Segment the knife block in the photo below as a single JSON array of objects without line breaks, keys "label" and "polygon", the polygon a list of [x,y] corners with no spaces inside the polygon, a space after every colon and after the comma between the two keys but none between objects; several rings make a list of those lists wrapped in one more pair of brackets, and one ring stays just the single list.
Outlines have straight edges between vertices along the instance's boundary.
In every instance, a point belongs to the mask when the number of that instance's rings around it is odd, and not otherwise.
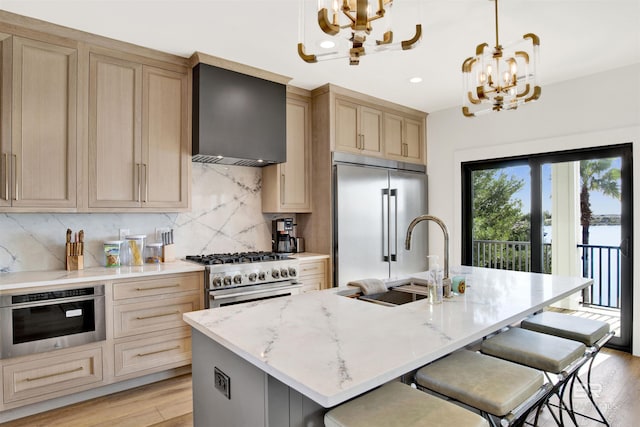
[{"label": "knife block", "polygon": [[70,271],[77,270],[82,270],[83,268],[83,255],[73,256],[70,255],[66,257],[66,269]]},{"label": "knife block", "polygon": [[163,262],[171,262],[175,261],[175,245],[173,244],[167,244],[169,245],[164,245],[162,251],[162,256]]}]

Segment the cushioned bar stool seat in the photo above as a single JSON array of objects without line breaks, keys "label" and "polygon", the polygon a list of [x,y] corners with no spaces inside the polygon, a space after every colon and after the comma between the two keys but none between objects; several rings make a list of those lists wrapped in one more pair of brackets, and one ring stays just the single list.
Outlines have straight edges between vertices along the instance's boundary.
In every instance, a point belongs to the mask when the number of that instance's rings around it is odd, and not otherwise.
[{"label": "cushioned bar stool seat", "polygon": [[[555,421],[559,425],[563,425],[563,409],[567,410],[573,422],[577,424],[574,413],[567,406],[563,399],[567,383],[589,359],[586,353],[587,348],[583,343],[555,336],[519,328],[513,328],[482,341],[481,351],[486,354],[545,371],[557,375],[552,391],[558,398],[559,415],[555,415],[548,401],[547,404]],[[548,374],[549,382],[553,382]]]},{"label": "cushioned bar stool seat", "polygon": [[[416,375],[416,381],[419,387],[427,389],[456,400],[479,410],[483,413],[503,418],[508,424],[517,420],[522,415],[526,415],[530,409],[538,405],[546,399],[550,387],[545,389],[544,376],[540,371],[503,360],[467,350],[459,350],[420,369]],[[519,414],[518,409],[524,407],[524,412]]]},{"label": "cushioned bar stool seat", "polygon": [[546,311],[526,319],[521,322],[521,327],[527,329],[581,342],[588,346],[593,346],[610,332],[610,325],[606,322],[555,312]]},{"label": "cushioned bar stool seat", "polygon": [[426,427],[451,426],[488,427],[487,421],[479,415],[444,400],[419,391],[399,382],[392,382],[364,395],[354,399],[335,408],[326,413],[324,419],[326,427]]}]

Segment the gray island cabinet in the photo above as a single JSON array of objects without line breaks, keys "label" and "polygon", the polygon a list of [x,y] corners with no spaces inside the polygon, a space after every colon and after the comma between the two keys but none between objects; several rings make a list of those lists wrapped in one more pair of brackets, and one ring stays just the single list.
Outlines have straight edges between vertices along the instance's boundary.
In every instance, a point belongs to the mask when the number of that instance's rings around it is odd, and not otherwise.
[{"label": "gray island cabinet", "polygon": [[[397,307],[386,307],[340,295],[348,288],[338,288],[281,298],[188,313],[183,318],[192,328],[194,426],[247,426],[323,426],[323,414],[330,408],[413,371],[424,365],[540,310],[544,307],[591,285],[590,279],[467,267],[452,268],[452,275],[466,275],[468,285],[467,292],[434,305],[423,299]],[[424,279],[423,272],[411,276]]]}]

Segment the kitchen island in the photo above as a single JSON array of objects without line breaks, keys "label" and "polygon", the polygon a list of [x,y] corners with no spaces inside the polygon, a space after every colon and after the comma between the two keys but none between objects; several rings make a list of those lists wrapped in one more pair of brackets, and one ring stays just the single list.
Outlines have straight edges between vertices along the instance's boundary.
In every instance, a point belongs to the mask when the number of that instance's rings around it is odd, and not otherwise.
[{"label": "kitchen island", "polygon": [[[591,279],[464,267],[452,269],[452,275],[465,274],[468,286],[467,292],[432,306],[426,299],[395,307],[387,307],[343,296],[354,291],[347,288],[336,288],[295,296],[188,313],[183,316],[192,329],[194,425],[239,426],[322,425],[322,417],[326,410],[385,383],[411,373],[422,366],[523,318],[590,285]],[[421,273],[411,277],[425,278]]]}]

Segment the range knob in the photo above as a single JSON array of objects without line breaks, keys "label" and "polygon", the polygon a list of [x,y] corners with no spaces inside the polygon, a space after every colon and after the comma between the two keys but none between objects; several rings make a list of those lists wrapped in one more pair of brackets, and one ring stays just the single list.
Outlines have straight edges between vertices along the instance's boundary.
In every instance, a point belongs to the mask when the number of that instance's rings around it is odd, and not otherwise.
[{"label": "range knob", "polygon": [[273,269],[271,273],[271,275],[274,279],[278,279],[280,276],[280,271],[276,269]]},{"label": "range knob", "polygon": [[225,276],[223,280],[225,286],[230,286],[232,281],[232,280],[231,276]]},{"label": "range knob", "polygon": [[250,273],[248,277],[248,280],[251,282],[255,282],[257,277],[257,274],[255,273]]},{"label": "range knob", "polygon": [[214,277],[213,280],[213,287],[218,287],[222,286],[222,278],[220,277]]},{"label": "range knob", "polygon": [[238,274],[234,276],[233,281],[236,284],[241,284],[242,282],[242,276],[239,274]]},{"label": "range knob", "polygon": [[294,267],[290,267],[288,270],[290,278],[291,277],[296,277],[297,275],[297,271]]},{"label": "range knob", "polygon": [[287,278],[288,276],[288,270],[284,268],[282,269],[281,269],[280,273],[282,278]]},{"label": "range knob", "polygon": [[259,272],[258,277],[259,280],[262,281],[266,280],[266,273],[264,272]]}]

